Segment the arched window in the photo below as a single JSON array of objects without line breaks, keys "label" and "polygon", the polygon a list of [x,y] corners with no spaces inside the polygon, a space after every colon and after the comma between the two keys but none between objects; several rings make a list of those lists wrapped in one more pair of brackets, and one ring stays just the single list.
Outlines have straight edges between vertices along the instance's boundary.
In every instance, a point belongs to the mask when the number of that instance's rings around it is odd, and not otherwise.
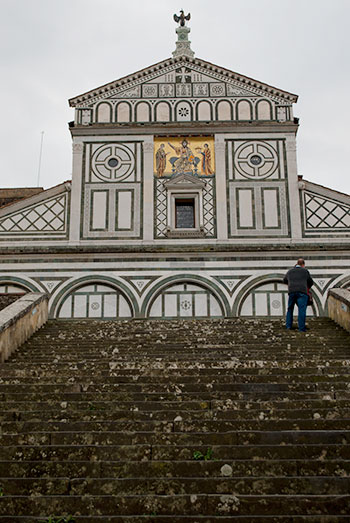
[{"label": "arched window", "polygon": [[111,106],[107,103],[102,103],[98,105],[97,110],[97,118],[96,118],[98,123],[106,123],[111,122]]},{"label": "arched window", "polygon": [[59,318],[85,318],[106,319],[129,318],[133,316],[132,310],[129,302],[122,292],[109,285],[103,284],[96,282],[83,285],[71,291],[63,300],[59,306],[57,316]]},{"label": "arched window", "polygon": [[[283,317],[286,315],[288,300],[288,292],[286,284],[276,281],[272,281],[267,283],[265,282],[253,288],[245,298],[240,308],[239,315],[242,316],[253,316]],[[313,316],[314,312],[311,307],[308,307],[308,316]],[[295,307],[294,314],[297,315],[297,307]]]},{"label": "arched window", "polygon": [[130,108],[129,104],[125,102],[122,102],[118,104],[116,118],[118,123],[130,122]]},{"label": "arched window", "polygon": [[158,318],[181,318],[224,317],[224,312],[222,306],[216,296],[207,288],[196,283],[187,282],[173,283],[160,292],[152,303],[150,307],[148,316]]}]

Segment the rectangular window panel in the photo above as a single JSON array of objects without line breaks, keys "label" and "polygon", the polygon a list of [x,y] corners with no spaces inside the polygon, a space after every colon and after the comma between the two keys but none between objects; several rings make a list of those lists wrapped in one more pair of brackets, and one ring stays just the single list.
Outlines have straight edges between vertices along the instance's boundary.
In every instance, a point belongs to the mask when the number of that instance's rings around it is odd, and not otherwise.
[{"label": "rectangular window panel", "polygon": [[165,294],[164,297],[164,312],[165,316],[177,317],[177,295],[175,294]]},{"label": "rectangular window panel", "polygon": [[132,229],[133,195],[132,191],[118,191],[116,194],[117,219],[116,228],[118,230],[125,229],[123,230],[128,230]]},{"label": "rectangular window panel", "polygon": [[92,194],[92,217],[91,230],[107,230],[107,212],[108,208],[107,201],[108,191],[94,191]]},{"label": "rectangular window panel", "polygon": [[104,296],[104,317],[111,317],[113,318],[117,316],[117,295],[115,294],[109,294]]},{"label": "rectangular window panel", "polygon": [[202,293],[204,294],[196,294],[195,297],[195,315],[198,316],[208,316],[208,300],[207,293]]},{"label": "rectangular window panel", "polygon": [[267,316],[268,314],[267,301],[267,293],[256,293],[255,296],[255,314],[258,316]]},{"label": "rectangular window panel", "polygon": [[262,194],[263,192],[263,198],[264,220],[264,227],[271,227],[276,228],[280,226],[279,221],[278,196],[277,189],[263,189]]},{"label": "rectangular window panel", "polygon": [[238,228],[249,228],[254,227],[253,200],[253,191],[250,189],[237,189],[238,209]]},{"label": "rectangular window panel", "polygon": [[75,318],[79,317],[83,318],[87,317],[87,302],[88,296],[86,295],[74,295],[74,306],[73,313]]},{"label": "rectangular window panel", "polygon": [[194,199],[175,199],[175,228],[195,228],[195,204]]}]

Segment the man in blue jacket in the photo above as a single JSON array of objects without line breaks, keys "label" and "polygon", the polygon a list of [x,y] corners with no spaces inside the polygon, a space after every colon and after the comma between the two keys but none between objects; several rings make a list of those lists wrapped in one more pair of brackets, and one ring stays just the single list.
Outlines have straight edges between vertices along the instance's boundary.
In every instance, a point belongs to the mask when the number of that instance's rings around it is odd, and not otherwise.
[{"label": "man in blue jacket", "polygon": [[296,303],[298,307],[298,327],[299,331],[304,332],[306,331],[305,320],[306,322],[306,312],[308,300],[308,290],[313,285],[313,281],[308,270],[305,267],[305,262],[303,258],[299,258],[295,266],[286,273],[283,282],[288,285],[288,306],[286,318],[286,329],[292,329],[293,319],[293,310]]}]

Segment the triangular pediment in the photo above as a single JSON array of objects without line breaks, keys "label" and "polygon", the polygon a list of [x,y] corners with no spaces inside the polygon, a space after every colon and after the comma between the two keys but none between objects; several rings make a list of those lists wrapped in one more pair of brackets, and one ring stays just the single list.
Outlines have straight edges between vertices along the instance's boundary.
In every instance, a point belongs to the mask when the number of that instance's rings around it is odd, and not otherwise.
[{"label": "triangular pediment", "polygon": [[142,70],[92,90],[69,100],[71,107],[88,107],[103,100],[112,99],[133,99],[138,98],[159,99],[191,97],[205,98],[236,97],[264,97],[286,105],[296,102],[297,96],[253,79],[197,58],[191,58],[183,56],[165,60]]},{"label": "triangular pediment", "polygon": [[188,174],[182,174],[175,176],[163,184],[168,189],[177,189],[182,188],[197,189],[201,189],[205,187],[206,183],[204,180],[202,180],[195,176]]}]

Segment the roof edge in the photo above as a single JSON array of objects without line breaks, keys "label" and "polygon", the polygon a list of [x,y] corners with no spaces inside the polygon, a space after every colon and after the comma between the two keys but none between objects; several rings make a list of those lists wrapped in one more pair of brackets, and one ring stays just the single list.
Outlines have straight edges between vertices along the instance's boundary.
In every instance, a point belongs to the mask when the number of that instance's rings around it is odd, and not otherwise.
[{"label": "roof edge", "polygon": [[133,73],[83,93],[68,100],[70,106],[74,107],[79,103],[83,102],[90,98],[103,94],[111,89],[114,89],[128,83],[130,81],[138,80],[144,76],[155,72],[163,66],[171,65],[185,61],[189,63],[206,67],[208,70],[219,73],[232,78],[244,84],[266,91],[267,93],[289,99],[292,103],[296,103],[298,99],[298,95],[289,92],[275,87],[265,83],[235,72],[228,69],[211,63],[196,57],[193,58],[184,55],[174,58],[170,57]]}]

